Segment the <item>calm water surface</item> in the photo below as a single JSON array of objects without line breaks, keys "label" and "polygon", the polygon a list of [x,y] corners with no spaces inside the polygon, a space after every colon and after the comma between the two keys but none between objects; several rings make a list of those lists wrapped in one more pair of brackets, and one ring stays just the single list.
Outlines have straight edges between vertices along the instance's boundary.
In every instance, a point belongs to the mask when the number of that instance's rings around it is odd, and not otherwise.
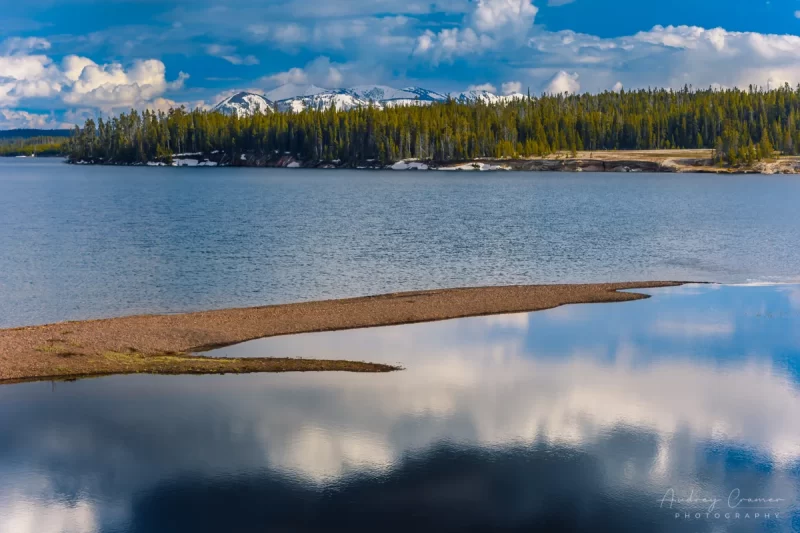
[{"label": "calm water surface", "polygon": [[[746,287],[694,286],[649,291],[653,299],[628,303],[567,306],[550,311],[267,339],[217,351],[226,355],[332,357],[402,363],[406,371],[375,375],[336,373],[191,377],[116,377],[57,384],[35,383],[0,387],[0,532],[102,532],[423,531],[482,531],[747,532],[798,531],[800,521],[800,285]],[[691,497],[721,499],[706,518],[707,503],[677,501]],[[777,500],[766,503],[741,502],[742,498]]]},{"label": "calm water surface", "polygon": [[508,284],[676,279],[727,282],[798,279],[800,275],[800,180],[793,176],[728,176],[619,174],[449,174],[283,169],[214,169],[68,166],[56,160],[24,160],[0,158],[0,327],[147,312],[167,312],[256,305],[442,287]]}]

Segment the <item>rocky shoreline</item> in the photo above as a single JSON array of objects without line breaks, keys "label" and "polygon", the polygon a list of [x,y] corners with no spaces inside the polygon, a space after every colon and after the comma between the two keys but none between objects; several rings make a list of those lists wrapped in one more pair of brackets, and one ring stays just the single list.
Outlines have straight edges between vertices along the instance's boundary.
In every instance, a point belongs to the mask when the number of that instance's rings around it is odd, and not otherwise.
[{"label": "rocky shoreline", "polygon": [[[709,150],[696,151],[662,150],[658,151],[590,152],[570,156],[563,154],[538,158],[481,158],[469,161],[442,161],[414,159],[399,160],[391,164],[382,164],[375,160],[360,161],[356,163],[337,160],[317,161],[303,161],[289,154],[242,153],[234,155],[219,151],[175,154],[169,159],[144,163],[147,166],[206,167],[228,166],[235,167],[342,169],[416,171],[512,171],[535,172],[611,172],[745,174],[800,174],[800,160],[791,157],[759,162],[746,166],[732,167],[715,165]],[[74,164],[86,164],[131,165],[111,161],[67,161]]]}]

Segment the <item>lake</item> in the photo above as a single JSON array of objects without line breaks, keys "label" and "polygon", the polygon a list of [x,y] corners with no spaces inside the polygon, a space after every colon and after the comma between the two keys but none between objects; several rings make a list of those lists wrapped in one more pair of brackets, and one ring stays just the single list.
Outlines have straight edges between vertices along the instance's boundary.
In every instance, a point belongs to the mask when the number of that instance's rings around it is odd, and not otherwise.
[{"label": "lake", "polygon": [[645,291],[653,298],[627,303],[567,306],[537,313],[480,317],[422,324],[276,337],[218,350],[215,355],[343,358],[400,363],[407,369],[389,374],[306,373],[226,376],[120,376],[65,383],[35,383],[0,386],[0,532],[73,532],[450,531],[774,532],[800,529],[800,285],[742,286],[690,285]]},{"label": "lake", "polygon": [[189,311],[364,295],[406,290],[489,285],[647,280],[684,280],[730,282],[799,280],[800,273],[800,181],[794,176],[731,176],[648,174],[423,173],[332,170],[70,166],[55,159],[0,159],[0,328],[138,313]]}]

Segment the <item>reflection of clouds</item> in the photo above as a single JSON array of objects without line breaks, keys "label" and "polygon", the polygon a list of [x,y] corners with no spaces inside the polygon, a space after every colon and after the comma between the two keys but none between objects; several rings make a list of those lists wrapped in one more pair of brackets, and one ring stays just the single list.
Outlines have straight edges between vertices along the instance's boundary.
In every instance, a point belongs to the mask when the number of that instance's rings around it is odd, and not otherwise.
[{"label": "reflection of clouds", "polygon": [[99,530],[95,509],[92,503],[82,499],[75,501],[63,501],[53,498],[52,490],[48,486],[47,480],[39,476],[25,476],[16,483],[17,487],[5,489],[0,497],[0,531],[12,533],[91,533]]},{"label": "reflection of clouds", "polygon": [[[800,411],[800,402],[793,381],[760,356],[730,367],[686,356],[649,358],[646,348],[631,341],[616,344],[609,355],[607,345],[571,349],[566,353],[532,352],[526,341],[540,333],[534,325],[527,330],[531,315],[519,314],[385,328],[312,334],[258,341],[234,348],[246,354],[351,358],[400,362],[408,369],[379,380],[362,376],[304,376],[300,379],[280,380],[273,386],[280,390],[314,389],[317,394],[331,394],[324,403],[337,406],[334,425],[328,418],[327,427],[339,429],[339,439],[352,432],[372,436],[373,442],[385,442],[393,461],[409,446],[421,448],[440,440],[472,442],[494,446],[515,442],[530,443],[538,441],[580,448],[623,426],[658,435],[660,465],[653,474],[668,471],[668,450],[674,434],[686,430],[696,444],[707,441],[735,443],[759,450],[781,465],[800,459],[800,421],[794,420],[791,413]],[[726,315],[685,322],[656,315],[644,329],[656,338],[714,339],[731,337],[736,328]],[[391,438],[397,423],[426,429],[399,443]],[[329,472],[342,470],[350,459],[324,454],[331,463],[321,470]],[[324,424],[311,412],[303,416],[303,424]],[[376,453],[375,465],[386,465],[387,453]],[[361,415],[365,412],[380,412],[378,419]],[[702,290],[708,286],[694,286],[691,290]],[[519,330],[507,327],[518,323]]]},{"label": "reflection of clouds", "polygon": [[485,324],[490,327],[501,327],[514,328],[524,330],[528,330],[529,318],[529,313],[519,313],[517,314],[493,315],[485,317]]},{"label": "reflection of clouds", "polygon": [[681,336],[694,337],[729,336],[733,335],[735,331],[735,327],[732,321],[704,322],[695,321],[687,317],[685,321],[667,320],[662,320],[653,324],[652,332],[672,337]]},{"label": "reflection of clouds", "polygon": [[800,285],[794,285],[781,288],[782,292],[786,293],[790,304],[792,308],[796,310],[800,310]]},{"label": "reflection of clouds", "polygon": [[[635,347],[622,345],[613,361],[585,352],[554,358],[530,358],[519,343],[507,340],[495,347],[470,345],[457,349],[451,345],[440,353],[434,350],[410,352],[404,360],[410,369],[377,381],[365,376],[342,376],[334,380],[318,375],[276,381],[270,385],[276,407],[282,394],[307,390],[325,398],[326,411],[309,410],[290,423],[289,433],[300,435],[310,427],[326,426],[325,438],[342,443],[325,443],[325,453],[315,454],[313,460],[285,465],[313,479],[320,473],[343,471],[354,461],[347,451],[354,434],[371,442],[357,460],[378,469],[396,461],[408,448],[421,449],[443,440],[491,446],[540,442],[577,448],[589,446],[621,427],[658,435],[662,448],[655,474],[662,475],[669,470],[669,447],[674,435],[687,432],[694,443],[723,442],[757,450],[782,466],[800,458],[800,421],[791,415],[800,411],[800,399],[792,381],[759,358],[738,367],[723,368],[712,362],[697,363],[685,358],[660,359],[646,365],[636,364]],[[272,465],[280,466],[286,457],[273,454],[275,443],[263,443]],[[252,422],[268,429],[272,423],[269,411]],[[410,434],[398,440],[398,426],[407,428]],[[500,361],[491,355],[495,349],[504,353]],[[419,346],[420,336],[409,342]],[[285,437],[293,442],[301,437]]]},{"label": "reflection of clouds", "polygon": [[323,481],[338,477],[350,471],[384,471],[391,466],[393,459],[390,455],[390,448],[385,441],[380,440],[370,433],[350,433],[342,434],[334,429],[307,426],[302,428],[288,439],[280,443],[275,443],[266,435],[265,443],[271,444],[268,453],[270,464],[282,470],[302,473],[305,477],[318,481]]}]

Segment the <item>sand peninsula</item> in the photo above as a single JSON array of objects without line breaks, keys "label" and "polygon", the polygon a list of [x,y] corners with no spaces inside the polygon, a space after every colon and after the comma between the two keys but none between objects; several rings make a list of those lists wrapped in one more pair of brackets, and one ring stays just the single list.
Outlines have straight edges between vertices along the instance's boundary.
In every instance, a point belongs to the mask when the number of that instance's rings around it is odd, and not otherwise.
[{"label": "sand peninsula", "polygon": [[80,378],[116,374],[150,373],[155,374],[199,374],[310,371],[386,372],[400,369],[394,366],[364,362],[316,360],[313,353],[302,359],[262,358],[214,358],[201,356],[196,353],[255,339],[279,335],[414,323],[483,315],[537,311],[568,304],[630,301],[648,297],[643,294],[624,292],[618,290],[677,286],[682,282],[631,282],[625,283],[515,286],[449,289],[397,293],[356,298],[164,315],[143,315],[118,318],[69,322],[0,330],[0,383]]}]

